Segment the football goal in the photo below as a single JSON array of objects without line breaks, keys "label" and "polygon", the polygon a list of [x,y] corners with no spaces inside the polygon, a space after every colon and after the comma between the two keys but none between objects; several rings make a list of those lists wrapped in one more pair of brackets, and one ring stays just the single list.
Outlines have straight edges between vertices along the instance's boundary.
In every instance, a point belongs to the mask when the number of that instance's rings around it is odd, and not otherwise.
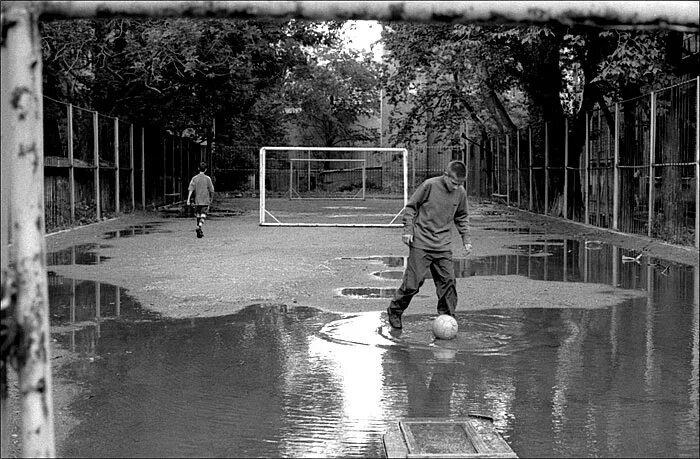
[{"label": "football goal", "polygon": [[323,147],[262,147],[260,151],[259,185],[260,189],[260,226],[329,226],[398,227],[402,225],[400,217],[408,199],[408,173],[407,150],[399,148]]}]

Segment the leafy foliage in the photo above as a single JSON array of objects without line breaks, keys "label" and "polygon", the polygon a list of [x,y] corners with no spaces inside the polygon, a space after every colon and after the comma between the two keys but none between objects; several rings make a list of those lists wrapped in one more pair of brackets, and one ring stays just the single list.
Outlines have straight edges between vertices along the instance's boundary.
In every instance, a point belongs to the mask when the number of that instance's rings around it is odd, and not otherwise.
[{"label": "leafy foliage", "polygon": [[392,103],[398,106],[396,141],[409,141],[421,136],[424,128],[440,133],[436,140],[448,141],[454,138],[463,119],[468,118],[482,133],[497,132],[544,121],[560,122],[565,115],[578,116],[596,103],[603,105],[617,99],[639,95],[642,91],[670,84],[677,77],[668,61],[669,44],[675,32],[661,31],[631,31],[588,29],[571,29],[561,26],[537,26],[401,24],[385,24],[383,35],[388,62],[385,84]]},{"label": "leafy foliage", "polygon": [[309,47],[321,44],[328,45],[335,43],[339,23],[329,23],[322,29],[315,23],[301,21],[196,19],[132,19],[119,18],[108,20],[88,20],[42,23],[46,94],[76,103],[82,103],[103,113],[124,117],[133,121],[161,126],[176,132],[193,131],[199,139],[210,138],[216,120],[217,135],[224,141],[236,143],[258,143],[260,138],[273,139],[284,135],[280,128],[281,113],[279,99],[284,78],[291,69],[307,63]]},{"label": "leafy foliage", "polygon": [[369,54],[363,54],[355,50],[341,51],[328,47],[316,49],[316,57],[307,65],[298,67],[288,75],[285,86],[285,99],[290,106],[300,108],[302,112],[289,116],[303,130],[303,144],[332,147],[337,146],[348,146],[377,141],[379,135],[378,130],[358,123],[378,112],[379,98],[379,81],[380,71],[378,63],[374,62]]}]

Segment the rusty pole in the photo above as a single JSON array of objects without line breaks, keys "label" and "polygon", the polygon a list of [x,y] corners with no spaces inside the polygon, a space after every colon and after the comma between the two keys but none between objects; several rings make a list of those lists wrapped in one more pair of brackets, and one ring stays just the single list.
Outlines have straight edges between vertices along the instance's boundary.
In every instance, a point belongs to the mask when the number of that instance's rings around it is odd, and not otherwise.
[{"label": "rusty pole", "polygon": [[[3,207],[9,208],[9,222],[3,222],[3,234],[7,229],[4,224],[9,223],[12,233],[11,255],[16,285],[15,310],[18,338],[16,352],[19,369],[19,387],[22,416],[22,435],[23,455],[27,457],[51,457],[55,455],[53,419],[52,382],[50,363],[47,277],[46,262],[43,181],[44,165],[42,112],[42,68],[41,45],[38,27],[38,12],[29,2],[3,8],[2,27],[2,143],[3,167],[10,164],[8,202],[3,201]],[[3,192],[7,185],[3,179]]]}]

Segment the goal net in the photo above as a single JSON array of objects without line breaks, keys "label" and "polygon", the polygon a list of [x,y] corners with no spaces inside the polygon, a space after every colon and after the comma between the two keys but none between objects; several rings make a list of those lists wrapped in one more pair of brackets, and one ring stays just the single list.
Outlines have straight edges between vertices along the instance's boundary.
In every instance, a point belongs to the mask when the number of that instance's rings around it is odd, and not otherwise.
[{"label": "goal net", "polygon": [[376,226],[402,227],[401,216],[408,199],[408,177],[407,150],[398,148],[320,147],[263,147],[260,151],[260,225],[271,226]]}]

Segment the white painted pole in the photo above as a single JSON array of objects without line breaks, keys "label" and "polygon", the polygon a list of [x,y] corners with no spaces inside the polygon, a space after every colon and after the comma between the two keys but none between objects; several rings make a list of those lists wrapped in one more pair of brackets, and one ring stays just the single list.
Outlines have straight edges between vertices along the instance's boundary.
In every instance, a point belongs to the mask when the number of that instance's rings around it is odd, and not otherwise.
[{"label": "white painted pole", "polygon": [[[10,284],[11,275],[9,269],[10,211],[10,202],[11,182],[13,163],[13,155],[9,152],[15,141],[10,136],[2,134],[1,139],[0,158],[0,256],[1,276],[0,280],[3,293]],[[7,372],[3,372],[0,382],[0,436],[0,457],[9,457],[10,432],[9,423],[9,412],[7,400],[8,392]],[[10,92],[9,78],[6,74],[10,69],[4,64],[2,70],[2,132],[8,132],[14,123],[7,109],[8,96]],[[8,46],[0,46],[2,62],[6,64],[6,56],[13,48],[13,44],[9,42]],[[9,313],[9,302],[1,301],[1,305],[3,317]],[[2,365],[10,363],[5,360]]]},{"label": "white painted pole", "polygon": [[403,189],[404,187],[404,208],[407,204],[408,200],[408,173],[407,169],[408,153],[407,149],[403,149],[403,168],[404,184]]},{"label": "white painted pole", "polygon": [[649,178],[648,185],[648,209],[647,234],[650,238],[653,233],[654,201],[654,192],[655,172],[654,168],[656,133],[656,92],[651,92],[650,125],[650,140],[649,159],[648,174]]},{"label": "white painted pole", "polygon": [[67,122],[68,144],[69,175],[70,210],[70,219],[72,225],[75,221],[75,180],[74,157],[73,128],[73,108],[72,104],[68,104],[67,109]]},{"label": "white painted pole", "polygon": [[[3,180],[2,186],[3,196],[2,264],[3,282],[14,277],[15,295],[12,301],[18,329],[23,332],[17,353],[22,356],[18,373],[18,390],[20,399],[23,457],[55,457],[49,321],[49,310],[46,259],[44,204],[44,167],[42,66],[41,43],[38,27],[38,13],[29,1],[17,6],[2,4],[3,43],[0,47],[1,71],[1,141]],[[2,451],[5,456],[7,428],[6,381],[2,381],[2,423],[3,439]],[[12,247],[8,250],[9,228],[12,228]],[[14,261],[13,274],[9,272],[8,257]],[[3,308],[11,306],[3,303]]]},{"label": "white painted pole", "polygon": [[619,103],[615,103],[615,108],[614,121],[615,125],[614,130],[614,154],[613,173],[614,171],[613,180],[613,216],[612,229],[619,230],[620,185],[619,154]]},{"label": "white painted pole", "polygon": [[259,161],[260,165],[259,178],[259,221],[260,225],[265,224],[265,191],[266,187],[265,182],[265,147],[260,149]]}]

